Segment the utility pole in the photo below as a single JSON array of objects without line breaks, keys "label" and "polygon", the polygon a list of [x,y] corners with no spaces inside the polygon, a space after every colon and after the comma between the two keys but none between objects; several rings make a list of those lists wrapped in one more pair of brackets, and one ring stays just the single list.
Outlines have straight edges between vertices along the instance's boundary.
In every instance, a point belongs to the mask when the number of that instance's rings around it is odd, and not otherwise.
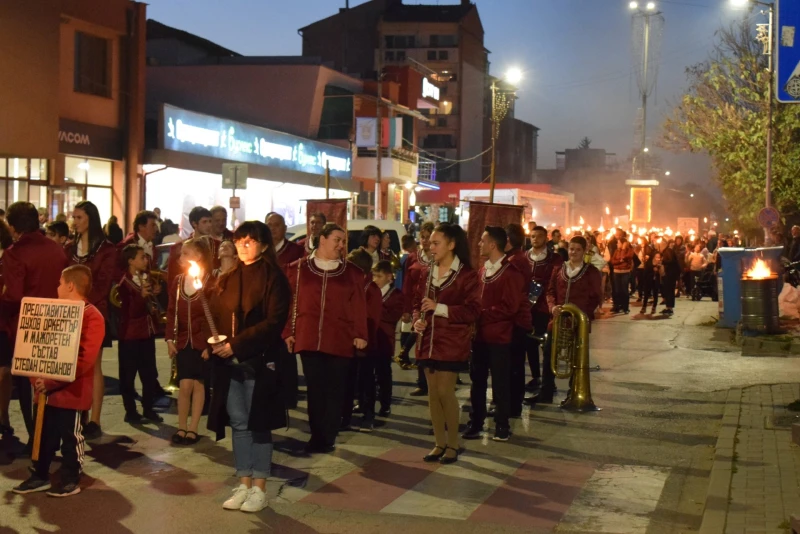
[{"label": "utility pole", "polygon": [[374,217],[377,221],[382,219],[381,200],[382,158],[382,138],[383,134],[382,113],[382,84],[383,72],[384,40],[382,34],[382,25],[379,23],[378,41],[379,39],[379,50],[377,62],[377,100],[376,105],[377,127],[377,143],[376,158],[377,166],[376,170],[375,197],[374,201],[375,205],[374,213]]},{"label": "utility pole", "polygon": [[494,203],[494,195],[496,183],[496,146],[498,125],[497,100],[497,88],[496,81],[494,78],[491,85],[492,99],[492,112],[491,125],[492,129],[491,134],[491,156],[490,179],[490,193],[489,202]]}]

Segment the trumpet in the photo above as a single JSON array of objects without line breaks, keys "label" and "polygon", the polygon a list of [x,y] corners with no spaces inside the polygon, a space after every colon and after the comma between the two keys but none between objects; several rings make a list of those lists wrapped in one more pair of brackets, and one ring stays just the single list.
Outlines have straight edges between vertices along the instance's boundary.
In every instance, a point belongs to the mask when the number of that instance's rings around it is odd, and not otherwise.
[{"label": "trumpet", "polygon": [[[151,295],[147,299],[148,311],[157,319],[160,324],[166,324],[166,312],[156,296]],[[147,283],[150,285],[159,283],[166,278],[166,273],[159,270],[152,270],[147,273],[142,273],[141,277],[143,284]],[[109,300],[112,306],[120,309],[122,304],[119,294],[119,287],[116,283],[111,289],[109,296]]]}]

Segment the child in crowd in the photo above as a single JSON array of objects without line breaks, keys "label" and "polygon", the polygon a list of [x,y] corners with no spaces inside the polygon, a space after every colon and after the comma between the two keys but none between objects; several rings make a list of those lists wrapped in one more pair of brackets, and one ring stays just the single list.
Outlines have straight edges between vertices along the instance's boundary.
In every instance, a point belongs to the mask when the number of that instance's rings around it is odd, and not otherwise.
[{"label": "child in crowd", "polygon": [[641,314],[645,314],[649,298],[653,298],[653,302],[651,314],[655,314],[658,302],[659,295],[659,291],[665,271],[662,261],[662,253],[656,252],[651,261],[646,262],[643,275],[644,297],[642,309],[640,311]]},{"label": "child in crowd", "polygon": [[380,289],[382,297],[382,310],[377,335],[375,371],[377,379],[378,393],[377,397],[380,404],[379,416],[384,418],[389,416],[391,412],[392,382],[392,359],[396,342],[396,327],[403,314],[403,297],[401,291],[393,287],[394,276],[391,263],[383,259],[372,268],[373,281]]},{"label": "child in crowd", "polygon": [[53,222],[47,225],[45,235],[62,246],[66,246],[69,236],[69,227],[66,222],[56,221],[58,222]]},{"label": "child in crowd", "polygon": [[[90,410],[92,403],[94,368],[105,334],[105,323],[102,313],[86,299],[92,288],[92,271],[84,265],[74,265],[63,270],[58,289],[58,299],[83,302],[84,308],[75,380],[71,383],[33,377],[31,381],[37,394],[46,394],[47,398],[42,429],[39,458],[33,462],[33,472],[30,477],[11,491],[20,494],[47,491],[47,496],[64,497],[79,493],[81,489],[79,485],[84,457],[84,439],[82,435],[81,411]],[[62,457],[59,486],[51,490],[49,468],[59,444]]]},{"label": "child in crowd", "polygon": [[[142,247],[132,244],[124,247],[121,260],[126,267],[126,272],[120,281],[118,288],[121,304],[118,337],[118,349],[120,390],[126,414],[124,422],[137,423],[144,418],[156,423],[164,421],[153,409],[155,400],[156,370],[155,328],[152,310],[153,299],[160,291],[160,286],[150,283],[148,273],[150,267],[149,258]],[[135,401],[135,377],[138,372],[142,385],[142,400],[143,416],[137,412]]]}]

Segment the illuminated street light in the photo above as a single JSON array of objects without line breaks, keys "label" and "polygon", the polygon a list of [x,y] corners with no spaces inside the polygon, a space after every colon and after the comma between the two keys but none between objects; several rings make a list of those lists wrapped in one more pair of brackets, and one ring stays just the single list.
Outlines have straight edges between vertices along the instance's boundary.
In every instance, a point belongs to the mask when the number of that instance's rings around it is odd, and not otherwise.
[{"label": "illuminated street light", "polygon": [[647,147],[646,146],[643,150],[643,152],[647,153],[648,151],[649,153],[649,148]]},{"label": "illuminated street light", "polygon": [[633,10],[638,9],[638,2],[634,1],[631,1],[629,5],[629,8]]},{"label": "illuminated street light", "polygon": [[665,176],[670,176],[671,172],[670,171],[666,171],[665,174]]},{"label": "illuminated street light", "polygon": [[522,71],[518,68],[511,68],[506,72],[505,79],[507,82],[513,85],[516,85],[522,81],[523,75]]},{"label": "illuminated street light", "polygon": [[690,195],[691,198],[694,198],[694,194],[692,192]]},{"label": "illuminated street light", "polygon": [[655,2],[648,2],[646,6],[646,9],[649,11],[653,11],[655,8],[656,7]]},{"label": "illuminated street light", "polygon": [[[496,182],[496,146],[500,131],[500,125],[510,110],[516,97],[513,90],[498,91],[498,79],[493,79],[491,84],[492,102],[492,111],[491,120],[492,124],[491,139],[490,194],[489,199],[490,203],[494,203],[494,194]],[[503,80],[512,85],[517,86],[522,81],[523,75],[522,71],[518,68],[510,68],[504,75]],[[512,94],[509,98],[508,93]]]},{"label": "illuminated street light", "polygon": [[745,7],[749,4],[749,0],[730,0],[731,5],[734,7]]}]

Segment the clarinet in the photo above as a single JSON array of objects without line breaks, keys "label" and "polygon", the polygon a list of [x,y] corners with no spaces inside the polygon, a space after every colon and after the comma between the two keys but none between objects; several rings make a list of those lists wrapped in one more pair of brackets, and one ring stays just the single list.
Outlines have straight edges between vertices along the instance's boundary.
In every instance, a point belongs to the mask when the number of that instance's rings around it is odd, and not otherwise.
[{"label": "clarinet", "polygon": [[[423,298],[427,298],[430,293],[430,289],[432,284],[433,272],[434,265],[433,261],[429,267],[429,271],[426,283],[425,293]],[[425,331],[418,333],[416,352],[418,354],[421,347],[421,343],[424,332]],[[421,312],[420,320],[425,320],[425,312]]]}]

